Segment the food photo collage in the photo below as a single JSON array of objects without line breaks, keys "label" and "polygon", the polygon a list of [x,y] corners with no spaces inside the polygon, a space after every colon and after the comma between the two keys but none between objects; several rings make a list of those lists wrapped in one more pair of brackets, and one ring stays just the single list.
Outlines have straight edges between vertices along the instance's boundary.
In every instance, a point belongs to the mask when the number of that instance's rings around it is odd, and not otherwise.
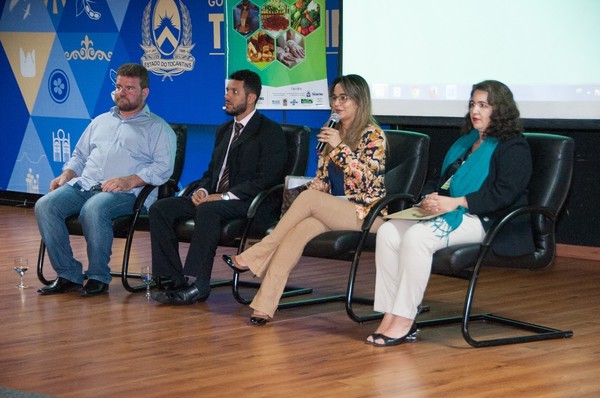
[{"label": "food photo collage", "polygon": [[246,38],[246,52],[248,61],[254,64],[258,67],[263,68],[274,62],[278,62],[289,68],[293,68],[306,60],[306,51],[305,38],[321,27],[320,13],[322,5],[316,0],[299,0],[289,4],[281,0],[270,0],[260,7],[249,0],[241,0],[233,9],[234,30]]}]

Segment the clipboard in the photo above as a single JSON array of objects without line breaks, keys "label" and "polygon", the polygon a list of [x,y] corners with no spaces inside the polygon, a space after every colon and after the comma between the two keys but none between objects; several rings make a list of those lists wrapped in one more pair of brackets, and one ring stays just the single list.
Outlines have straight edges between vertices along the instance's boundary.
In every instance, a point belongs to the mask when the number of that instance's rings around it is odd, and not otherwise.
[{"label": "clipboard", "polygon": [[435,218],[445,213],[446,212],[434,213],[430,213],[420,207],[410,207],[410,208],[397,212],[388,215],[383,218],[388,219],[394,219],[413,220],[417,221],[422,220],[427,220]]}]

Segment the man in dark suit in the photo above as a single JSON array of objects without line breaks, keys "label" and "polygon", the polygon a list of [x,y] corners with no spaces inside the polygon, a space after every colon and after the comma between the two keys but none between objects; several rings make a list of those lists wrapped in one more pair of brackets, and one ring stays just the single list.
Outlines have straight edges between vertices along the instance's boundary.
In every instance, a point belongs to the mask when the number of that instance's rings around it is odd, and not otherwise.
[{"label": "man in dark suit", "polygon": [[[242,70],[230,75],[225,94],[225,112],[235,118],[217,128],[213,153],[207,170],[199,181],[198,187],[191,196],[166,198],[158,201],[150,208],[149,216],[151,236],[153,272],[154,276],[171,280],[168,290],[153,293],[152,298],[164,304],[187,305],[206,300],[210,293],[210,279],[214,258],[219,241],[222,222],[234,218],[244,218],[253,198],[261,191],[283,181],[283,172],[287,157],[286,139],[281,126],[259,113],[255,108],[262,88],[260,77],[252,71]],[[194,219],[195,227],[184,266],[180,258],[177,238],[174,227],[176,223],[187,219]],[[186,275],[197,278],[193,284],[187,285]]]}]

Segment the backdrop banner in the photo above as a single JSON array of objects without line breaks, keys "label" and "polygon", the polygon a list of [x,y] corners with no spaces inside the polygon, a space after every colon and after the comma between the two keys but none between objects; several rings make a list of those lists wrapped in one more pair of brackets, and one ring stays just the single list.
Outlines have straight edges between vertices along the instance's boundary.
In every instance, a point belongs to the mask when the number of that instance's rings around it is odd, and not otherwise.
[{"label": "backdrop banner", "polygon": [[225,15],[227,31],[226,61],[227,75],[237,70],[248,69],[255,71],[261,76],[263,87],[258,107],[262,109],[329,109],[327,90],[325,0],[226,0],[225,5]]},{"label": "backdrop banner", "polygon": [[[279,95],[281,109],[265,110],[268,116],[279,122],[302,124],[312,127],[321,126],[329,114],[326,90],[326,75],[331,80],[338,75],[339,12],[337,0],[328,0],[325,11],[325,0],[275,2],[235,0],[226,9],[225,0],[114,0],[102,1],[80,0],[0,0],[0,85],[3,102],[0,111],[4,136],[0,148],[0,199],[4,192],[21,192],[37,196],[48,192],[50,183],[61,171],[91,119],[109,110],[114,104],[112,96],[118,67],[125,62],[142,63],[150,71],[150,93],[148,101],[151,111],[172,123],[189,124],[188,151],[181,183],[196,180],[198,171],[208,166],[214,142],[214,127],[231,118],[223,111],[225,73],[228,67],[226,44],[228,31],[236,34],[235,39],[241,40],[237,60],[230,59],[234,69],[251,68],[261,73],[264,83],[286,94],[264,92],[263,103],[273,105]],[[280,37],[281,61],[276,58],[275,42]],[[226,26],[225,18],[239,21],[236,29]],[[259,39],[271,43],[271,47],[259,43]],[[291,108],[305,110],[301,112],[286,112]],[[275,13],[282,5],[285,10],[283,14]],[[268,63],[270,51],[274,60]],[[252,50],[250,59],[245,55]]]}]

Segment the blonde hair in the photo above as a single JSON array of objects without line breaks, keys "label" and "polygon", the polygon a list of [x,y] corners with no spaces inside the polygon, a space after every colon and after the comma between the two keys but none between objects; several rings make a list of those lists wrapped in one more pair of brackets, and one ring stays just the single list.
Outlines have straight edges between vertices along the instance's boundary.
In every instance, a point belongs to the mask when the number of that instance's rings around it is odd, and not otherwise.
[{"label": "blonde hair", "polygon": [[[357,148],[358,144],[365,129],[370,125],[375,127],[379,127],[372,114],[372,105],[369,86],[365,79],[358,75],[353,74],[338,77],[333,81],[329,88],[329,96],[331,97],[335,88],[338,83],[343,88],[346,95],[357,104],[357,109],[355,117],[351,125],[347,131],[340,125],[340,134],[343,138],[343,142],[347,144],[353,151]],[[328,153],[331,149],[330,147],[328,152],[326,148],[322,153]]]}]

